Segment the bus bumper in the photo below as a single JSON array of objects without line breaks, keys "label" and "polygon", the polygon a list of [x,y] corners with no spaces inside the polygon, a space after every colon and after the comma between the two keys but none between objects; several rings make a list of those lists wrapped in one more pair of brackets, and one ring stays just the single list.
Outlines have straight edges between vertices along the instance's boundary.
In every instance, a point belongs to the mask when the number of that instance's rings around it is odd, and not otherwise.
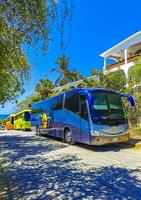
[{"label": "bus bumper", "polygon": [[91,136],[90,141],[90,145],[96,145],[98,146],[108,144],[114,143],[127,142],[129,139],[129,134],[123,134],[125,135],[115,136]]}]

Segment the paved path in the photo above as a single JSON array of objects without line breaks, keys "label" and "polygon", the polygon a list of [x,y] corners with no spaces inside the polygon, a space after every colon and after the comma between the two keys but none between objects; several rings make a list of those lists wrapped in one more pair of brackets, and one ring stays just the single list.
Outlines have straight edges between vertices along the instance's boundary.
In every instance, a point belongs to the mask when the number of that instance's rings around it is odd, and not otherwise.
[{"label": "paved path", "polygon": [[49,138],[35,136],[33,132],[11,131],[1,131],[0,134],[0,200],[6,199],[11,200],[56,200],[67,200],[71,199],[82,200],[80,199],[87,200],[99,199],[108,200],[124,199],[141,200],[141,150],[139,149],[131,148],[130,145],[111,145],[100,147],[96,147],[79,144],[74,146],[70,146],[59,141]]}]

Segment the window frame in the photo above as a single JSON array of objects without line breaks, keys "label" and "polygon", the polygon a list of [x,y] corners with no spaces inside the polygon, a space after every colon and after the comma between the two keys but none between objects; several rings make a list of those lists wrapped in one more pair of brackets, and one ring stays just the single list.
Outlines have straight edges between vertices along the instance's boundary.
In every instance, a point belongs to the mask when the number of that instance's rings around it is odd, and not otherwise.
[{"label": "window frame", "polygon": [[[74,91],[76,92],[69,92],[65,94],[64,103],[64,110],[70,111],[71,112],[75,114],[80,116],[80,110],[79,108],[80,104],[79,106],[80,102],[80,98],[79,100],[80,96],[80,95],[78,91]],[[75,111],[75,109],[68,109],[68,107],[66,105],[68,98],[71,99],[69,97],[73,96],[74,95],[76,94],[77,95],[78,101],[78,106],[77,104],[78,108],[77,109],[79,110]]]}]

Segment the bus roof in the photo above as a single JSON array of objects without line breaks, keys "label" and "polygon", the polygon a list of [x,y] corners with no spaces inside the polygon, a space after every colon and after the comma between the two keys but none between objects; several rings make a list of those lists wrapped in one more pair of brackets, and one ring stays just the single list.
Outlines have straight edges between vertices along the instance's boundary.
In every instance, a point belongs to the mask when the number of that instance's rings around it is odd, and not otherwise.
[{"label": "bus roof", "polygon": [[30,109],[27,109],[23,110],[17,113],[13,114],[13,116],[16,116],[25,112],[31,112],[31,110]]},{"label": "bus roof", "polygon": [[[73,91],[77,90],[81,92],[82,91],[87,92],[91,91],[89,92],[95,91],[99,91],[103,92],[101,91],[105,92],[109,92],[118,93],[117,91],[107,89],[101,88],[77,88],[72,90],[75,90]],[[71,89],[70,91],[72,91]],[[69,91],[68,90],[68,92],[69,92]]]},{"label": "bus roof", "polygon": [[35,103],[31,106],[36,105],[40,103],[45,102],[51,99],[62,95],[65,94],[77,91],[80,92],[87,92],[85,93],[90,92],[96,91],[99,92],[97,91],[102,92],[106,92],[119,93],[119,92],[112,90],[110,90],[102,88],[74,88],[74,89],[67,91],[57,95],[44,100],[43,100]]}]

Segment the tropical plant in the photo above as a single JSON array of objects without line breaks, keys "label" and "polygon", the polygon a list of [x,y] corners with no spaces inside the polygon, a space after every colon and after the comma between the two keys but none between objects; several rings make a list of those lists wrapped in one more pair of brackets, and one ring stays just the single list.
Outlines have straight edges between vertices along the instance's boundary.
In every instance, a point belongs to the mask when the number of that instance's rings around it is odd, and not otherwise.
[{"label": "tropical plant", "polygon": [[131,88],[131,86],[125,89],[125,93],[129,93],[130,94],[134,97],[135,103],[135,108],[133,109],[131,109],[127,104],[126,108],[128,115],[128,119],[130,123],[131,127],[137,127],[139,124],[139,120],[141,117],[141,86],[137,85],[139,86],[134,87],[132,86]]},{"label": "tropical plant", "polygon": [[54,85],[54,84],[51,80],[47,79],[41,79],[37,85],[36,84],[35,91],[40,95],[40,99],[43,100],[50,97],[54,95],[53,91]]},{"label": "tropical plant", "polygon": [[19,111],[20,111],[24,109],[30,109],[33,103],[35,103],[41,100],[40,97],[41,96],[37,93],[33,93],[35,94],[32,94],[27,97],[22,101],[17,104],[16,106],[16,110]]},{"label": "tropical plant", "polygon": [[102,72],[100,72],[95,70],[91,70],[91,74],[96,77],[91,81],[91,80],[89,81],[92,87],[94,84],[94,88],[95,86],[97,87],[110,89],[122,92],[125,90],[126,82],[126,78],[124,72],[121,70],[107,74],[105,74]]},{"label": "tropical plant", "polygon": [[81,79],[84,77],[81,74],[76,71],[76,69],[69,69],[69,67],[70,57],[66,57],[65,55],[58,57],[56,61],[56,64],[59,66],[56,68],[54,68],[50,71],[53,72],[58,73],[59,75],[56,81],[55,80],[55,85],[60,86],[64,85],[68,83],[76,81]]},{"label": "tropical plant", "polygon": [[130,79],[129,77],[129,83],[130,87],[134,87],[136,85],[141,83],[141,60],[137,60],[139,61],[136,61],[134,66],[132,66],[129,70],[129,75]]},{"label": "tropical plant", "polygon": [[133,95],[135,100],[136,108],[136,110],[131,110],[128,112],[129,118],[130,123],[131,121],[131,126],[133,127],[137,127],[139,123],[139,119],[141,118],[141,60],[137,60],[135,63],[135,65],[129,68],[129,74],[128,87],[125,91]]}]

